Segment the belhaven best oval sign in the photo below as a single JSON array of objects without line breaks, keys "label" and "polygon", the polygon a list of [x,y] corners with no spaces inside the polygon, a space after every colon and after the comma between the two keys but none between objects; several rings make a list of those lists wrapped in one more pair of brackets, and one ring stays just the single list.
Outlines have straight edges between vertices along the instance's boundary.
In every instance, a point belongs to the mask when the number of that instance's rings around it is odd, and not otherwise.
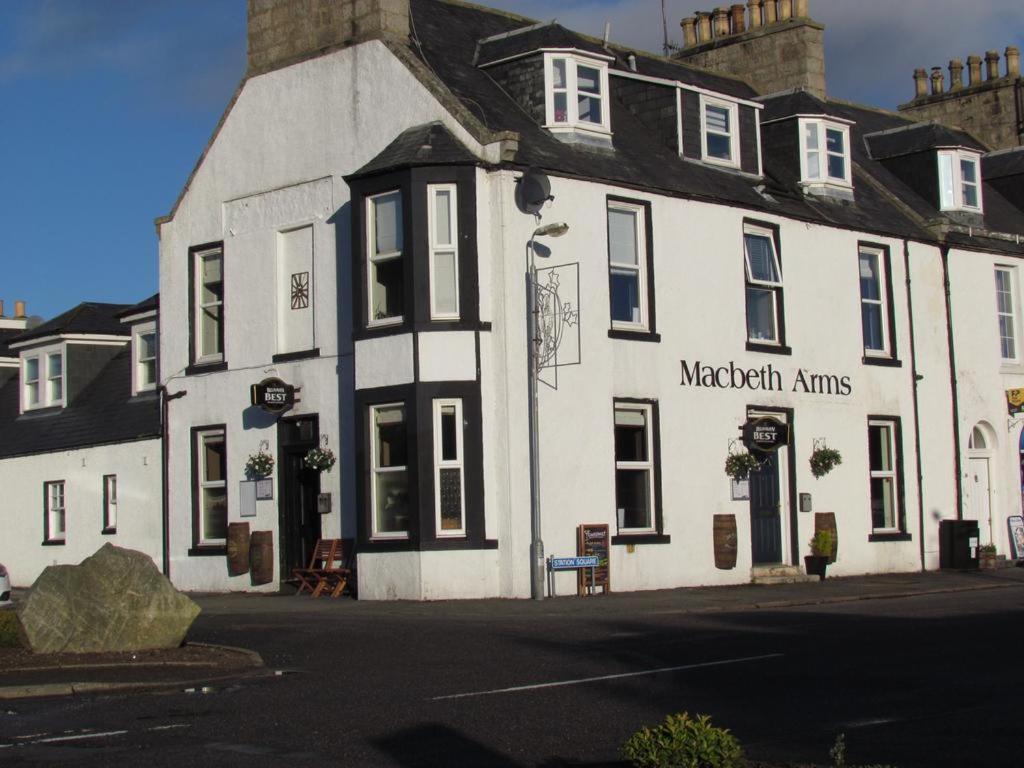
[{"label": "belhaven best oval sign", "polygon": [[269,377],[251,386],[251,404],[272,413],[281,413],[293,407],[295,402],[295,387],[276,377]]},{"label": "belhaven best oval sign", "polygon": [[774,417],[757,417],[747,421],[742,430],[742,439],[744,444],[748,449],[763,452],[770,452],[788,444],[789,440],[789,426]]}]

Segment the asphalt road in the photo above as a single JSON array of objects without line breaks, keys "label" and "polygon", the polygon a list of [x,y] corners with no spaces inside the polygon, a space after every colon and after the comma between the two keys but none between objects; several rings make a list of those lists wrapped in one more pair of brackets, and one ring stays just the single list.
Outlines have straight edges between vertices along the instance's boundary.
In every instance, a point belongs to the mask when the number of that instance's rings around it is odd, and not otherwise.
[{"label": "asphalt road", "polygon": [[265,657],[268,674],[200,692],[174,692],[0,702],[0,764],[110,766],[496,766],[500,768],[614,765],[619,744],[634,730],[679,710],[707,713],[738,736],[751,758],[827,763],[828,750],[838,733],[846,733],[850,762],[954,768],[1022,765],[1021,640],[1024,629],[1024,587],[1013,588],[792,608],[689,615],[640,596],[515,603],[379,604],[272,597],[203,598],[204,612],[189,636],[194,640],[254,648]]}]

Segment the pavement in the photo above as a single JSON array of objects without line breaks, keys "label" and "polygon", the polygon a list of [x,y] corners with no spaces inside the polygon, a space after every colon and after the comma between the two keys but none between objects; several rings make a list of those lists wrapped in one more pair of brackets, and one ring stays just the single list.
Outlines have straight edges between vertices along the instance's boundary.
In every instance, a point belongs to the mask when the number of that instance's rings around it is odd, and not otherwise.
[{"label": "pavement", "polygon": [[[58,665],[27,653],[0,656],[0,700],[21,698],[94,694],[107,692],[170,689],[199,691],[244,677],[281,674],[280,670],[266,669],[260,654],[261,633],[280,634],[279,623],[301,614],[326,611],[367,619],[426,614],[516,618],[521,616],[556,615],[570,619],[575,615],[588,615],[597,608],[603,613],[659,615],[751,611],[869,600],[897,600],[926,595],[1024,588],[1024,568],[1006,564],[997,570],[924,572],[835,578],[813,583],[703,587],[601,595],[590,598],[559,597],[543,600],[488,600],[421,603],[356,601],[348,598],[313,600],[307,597],[245,593],[191,595],[204,610],[186,645],[187,652],[112,659],[62,657]],[[249,635],[252,648],[245,649],[195,642],[196,635],[202,636],[202,616],[262,617],[268,621],[255,625]],[[14,603],[26,593],[15,590]]]}]

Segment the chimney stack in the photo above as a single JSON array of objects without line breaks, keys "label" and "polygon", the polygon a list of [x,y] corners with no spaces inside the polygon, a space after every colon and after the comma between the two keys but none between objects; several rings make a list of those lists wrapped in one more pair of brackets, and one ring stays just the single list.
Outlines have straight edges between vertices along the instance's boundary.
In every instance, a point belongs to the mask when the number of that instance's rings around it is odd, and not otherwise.
[{"label": "chimney stack", "polygon": [[1011,78],[1020,78],[1020,50],[1015,46],[1008,46],[1005,50],[1005,54],[1007,70],[1007,76]]},{"label": "chimney stack", "polygon": [[968,70],[968,85],[977,85],[982,81],[981,74],[981,58],[976,55],[970,55],[967,60]]},{"label": "chimney stack", "polygon": [[25,302],[20,300],[16,300],[15,302],[14,319],[22,319],[26,318],[25,309]]},{"label": "chimney stack", "polygon": [[962,79],[963,69],[963,62],[959,59],[953,59],[949,61],[950,83],[950,91],[956,91],[962,89],[963,85]]},{"label": "chimney stack", "polygon": [[915,98],[925,98],[928,94],[928,72],[923,68],[919,68],[914,70],[915,92]]},{"label": "chimney stack", "polygon": [[938,95],[944,93],[944,79],[941,67],[933,67],[931,73],[931,95]]},{"label": "chimney stack", "polygon": [[986,81],[998,79],[999,77],[999,61],[1000,57],[998,51],[991,50],[986,52],[985,58],[986,66]]}]

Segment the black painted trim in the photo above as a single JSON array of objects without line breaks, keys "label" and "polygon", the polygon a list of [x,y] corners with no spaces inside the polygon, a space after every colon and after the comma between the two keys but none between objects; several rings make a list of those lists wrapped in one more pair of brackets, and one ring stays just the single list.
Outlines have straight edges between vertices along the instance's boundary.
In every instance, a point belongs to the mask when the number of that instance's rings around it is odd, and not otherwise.
[{"label": "black painted trim", "polygon": [[[663,495],[662,490],[660,415],[658,400],[645,398],[614,397],[612,402],[611,419],[613,442],[612,465],[613,479],[615,475],[617,462],[614,451],[615,409],[617,404],[634,405],[651,405],[652,425],[652,435],[654,482],[654,507],[653,511],[656,532],[631,534],[618,532],[618,517],[615,513],[616,538],[620,536],[629,538],[635,543],[639,543],[641,537],[664,537]],[[613,512],[615,509],[615,499],[612,503]]]},{"label": "black painted trim", "polygon": [[116,534],[117,530],[116,524],[111,527],[106,525],[108,517],[107,513],[109,508],[109,496],[108,491],[107,478],[113,477],[116,485],[117,481],[117,476],[115,472],[114,474],[107,474],[102,476],[102,502],[103,526],[101,530],[101,535],[109,535]]},{"label": "black painted trim", "polygon": [[[291,567],[286,562],[287,548],[285,538],[289,532],[286,519],[290,511],[287,507],[288,501],[292,498],[293,484],[296,478],[283,470],[286,465],[286,452],[289,448],[307,451],[319,446],[320,426],[320,418],[318,412],[308,414],[293,414],[279,418],[276,425],[276,457],[278,496],[277,503],[278,512],[277,519],[278,530],[277,565],[280,581],[284,581],[291,572]],[[286,430],[301,421],[312,421],[315,438],[311,440],[290,442],[286,440]],[[317,496],[322,491],[319,475],[316,484]],[[322,520],[317,524],[320,532],[317,538],[322,536]]]},{"label": "black painted trim", "polygon": [[900,542],[911,541],[913,538],[911,534],[907,533],[878,533],[868,535],[868,542]]},{"label": "black painted trim", "polygon": [[293,352],[276,354],[272,356],[272,363],[279,363],[295,361],[316,358],[320,356],[320,348],[312,348],[314,349]]},{"label": "black painted trim", "polygon": [[790,346],[780,345],[766,344],[747,341],[745,346],[747,351],[759,353],[788,356],[792,356],[792,350]]},{"label": "black painted trim", "polygon": [[229,365],[225,362],[219,362],[200,365],[190,365],[185,368],[184,375],[188,376],[192,376],[216,373],[226,371]]},{"label": "black painted trim", "polygon": [[[900,416],[869,414],[867,418],[868,430],[868,498],[870,508],[871,491],[870,482],[871,478],[870,457],[870,421],[884,421],[893,424],[894,432],[893,438],[896,451],[896,466],[895,471],[897,484],[898,528],[900,533],[895,535],[906,535],[909,540],[911,535],[907,534],[904,471],[904,458],[902,424]],[[886,536],[891,534],[871,534],[875,535]]]},{"label": "black painted trim", "polygon": [[[207,370],[211,372],[215,370],[227,370],[227,352],[225,344],[226,310],[227,301],[226,288],[227,284],[226,255],[223,240],[188,247],[188,277],[189,281],[188,298],[189,365],[185,371],[185,375],[191,375],[201,369]],[[219,248],[221,255],[222,291],[221,320],[219,330],[221,353],[222,359],[205,365],[197,364],[195,325],[196,307],[196,277],[195,266],[197,253]],[[216,367],[223,365],[223,369]]]},{"label": "black painted trim", "polygon": [[[610,338],[624,338],[655,337],[660,340],[657,333],[656,312],[655,263],[652,206],[650,200],[636,199],[613,195],[606,195],[606,249],[608,265],[609,297],[608,307],[610,324],[614,322],[611,317],[611,265],[610,236],[607,229],[608,211],[612,204],[617,203],[639,207],[644,210],[644,236],[646,255],[646,265],[647,276],[645,288],[647,305],[647,328],[635,331],[612,327],[609,332]],[[614,334],[626,334],[626,336],[611,335]],[[650,342],[654,338],[644,338]]]},{"label": "black painted trim", "polygon": [[922,572],[926,570],[926,560],[924,532],[923,471],[921,453],[921,437],[919,399],[919,378],[918,374],[911,278],[910,273],[910,260],[909,241],[903,240],[903,250],[910,347],[910,358],[915,454],[916,482],[918,501],[918,514],[919,552]]},{"label": "black painted trim", "polygon": [[618,329],[610,329],[607,336],[612,339],[641,342],[656,343],[661,343],[661,335],[658,333],[654,333],[646,331],[629,331]]},{"label": "black painted trim", "polygon": [[188,552],[188,556],[200,556],[208,554],[226,554],[226,545],[201,546],[199,532],[201,528],[198,487],[199,481],[199,458],[197,448],[197,435],[202,432],[219,430],[223,432],[224,439],[225,461],[226,515],[230,520],[230,501],[231,495],[230,466],[227,455],[228,447],[226,423],[193,426],[190,430],[191,483],[190,489],[192,512],[192,546]]},{"label": "black painted trim", "polygon": [[[865,354],[863,362],[867,364],[883,365],[886,363],[868,363],[868,359],[877,360],[893,360],[892,365],[899,365],[898,357],[895,312],[894,293],[892,277],[891,252],[890,248],[885,244],[867,241],[858,241],[858,266],[861,249],[876,250],[881,252],[885,279],[887,312],[887,331],[889,343],[889,353],[885,356],[873,357]],[[863,295],[860,300],[863,302]]]},{"label": "black painted trim", "polygon": [[187,552],[187,556],[192,557],[222,556],[226,556],[227,552],[227,547],[213,546],[208,547],[192,546]]},{"label": "black painted trim", "polygon": [[613,545],[644,545],[671,544],[671,536],[662,534],[618,534],[611,537],[610,542]]},{"label": "black painted trim", "polygon": [[881,367],[889,367],[898,368],[902,367],[902,362],[898,359],[886,357],[864,356],[861,361],[865,365]]},{"label": "black painted trim", "polygon": [[956,513],[958,521],[963,519],[963,502],[962,471],[958,381],[952,320],[952,315],[948,257],[950,248],[941,244],[940,249],[943,277],[943,283],[945,310],[952,408],[952,418],[954,453],[954,468],[956,499]]},{"label": "black painted trim", "polygon": [[[42,545],[53,546],[64,545],[66,541],[67,529],[67,498],[66,494],[67,488],[65,480],[61,479],[60,480],[44,481],[43,486],[43,531],[44,535]],[[49,516],[50,512],[49,505],[49,487],[60,483],[64,488],[65,518],[65,537],[60,539],[52,538],[49,526]]]}]

